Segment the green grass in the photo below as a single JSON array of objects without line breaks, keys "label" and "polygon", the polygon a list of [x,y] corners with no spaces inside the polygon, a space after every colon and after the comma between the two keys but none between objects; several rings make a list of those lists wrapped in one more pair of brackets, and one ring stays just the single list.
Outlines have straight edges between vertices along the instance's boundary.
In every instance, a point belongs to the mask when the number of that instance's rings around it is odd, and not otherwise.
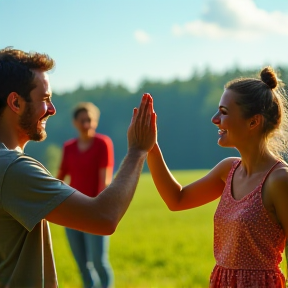
[{"label": "green grass", "polygon": [[[215,263],[213,256],[213,215],[217,205],[217,200],[202,207],[180,212],[172,212],[168,210],[155,188],[150,174],[145,173],[141,176],[135,196],[127,212],[121,221],[116,231],[110,238],[110,259],[115,275],[115,288],[163,288],[208,287],[209,277]],[[80,277],[65,236],[63,227],[51,224],[52,235],[56,265],[60,288],[82,288]],[[207,171],[175,171],[174,175],[181,184],[185,185],[204,175]]]}]

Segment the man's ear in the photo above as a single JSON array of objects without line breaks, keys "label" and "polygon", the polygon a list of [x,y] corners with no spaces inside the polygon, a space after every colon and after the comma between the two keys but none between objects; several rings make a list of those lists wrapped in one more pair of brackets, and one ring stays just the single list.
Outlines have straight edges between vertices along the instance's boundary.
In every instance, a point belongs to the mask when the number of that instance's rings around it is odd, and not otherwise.
[{"label": "man's ear", "polygon": [[18,114],[22,105],[21,105],[23,101],[22,97],[17,93],[16,92],[12,92],[8,95],[7,99],[7,103],[11,110]]},{"label": "man's ear", "polygon": [[250,129],[255,129],[253,128],[260,126],[263,121],[263,115],[259,114],[254,115],[252,118],[251,116],[250,123]]}]

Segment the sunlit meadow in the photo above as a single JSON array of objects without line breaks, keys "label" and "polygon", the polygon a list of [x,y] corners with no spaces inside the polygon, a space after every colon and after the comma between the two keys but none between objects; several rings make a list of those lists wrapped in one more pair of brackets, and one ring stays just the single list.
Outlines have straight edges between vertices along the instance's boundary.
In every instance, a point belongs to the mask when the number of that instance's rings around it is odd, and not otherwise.
[{"label": "sunlit meadow", "polygon": [[[203,288],[208,287],[209,276],[215,263],[213,256],[213,217],[218,201],[209,204],[195,209],[178,212],[170,212],[155,189],[151,176],[147,173],[142,173],[135,196],[127,212],[120,223],[116,231],[110,238],[110,259],[115,273],[115,288]],[[56,265],[58,274],[60,288],[81,288],[81,282],[75,262],[72,256],[65,236],[63,226],[51,225]],[[178,171],[173,173],[179,182],[184,185],[197,179],[207,172],[203,170],[195,171]]]}]

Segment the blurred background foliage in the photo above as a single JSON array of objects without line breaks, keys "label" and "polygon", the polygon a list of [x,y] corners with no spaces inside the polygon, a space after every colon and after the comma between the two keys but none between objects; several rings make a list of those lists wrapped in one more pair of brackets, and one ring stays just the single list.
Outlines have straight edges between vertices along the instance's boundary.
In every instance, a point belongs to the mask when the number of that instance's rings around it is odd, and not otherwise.
[{"label": "blurred background foliage", "polygon": [[[131,92],[123,86],[111,83],[87,89],[81,86],[75,91],[59,95],[53,93],[53,101],[57,110],[57,114],[48,120],[47,129],[48,137],[44,142],[38,143],[30,142],[27,146],[25,152],[39,160],[54,174],[57,170],[61,156],[62,145],[67,140],[78,135],[73,127],[71,114],[74,107],[79,101],[89,101],[98,106],[101,111],[99,126],[97,131],[110,136],[114,143],[115,155],[115,170],[117,170],[127,150],[127,143],[126,132],[131,119],[133,108],[139,106],[141,95],[146,91],[154,97],[154,105],[158,121],[158,140],[168,166],[172,170],[199,169],[207,169],[212,167],[225,157],[239,155],[235,149],[223,149],[217,145],[218,134],[217,129],[211,122],[211,118],[218,108],[218,104],[225,84],[236,77],[257,77],[259,70],[240,70],[236,68],[222,73],[212,73],[208,68],[204,73],[194,72],[192,77],[184,82],[176,79],[170,82],[155,82],[148,80],[144,80],[136,91]],[[288,84],[288,67],[273,67],[284,82]],[[144,171],[148,169],[146,165]]]}]

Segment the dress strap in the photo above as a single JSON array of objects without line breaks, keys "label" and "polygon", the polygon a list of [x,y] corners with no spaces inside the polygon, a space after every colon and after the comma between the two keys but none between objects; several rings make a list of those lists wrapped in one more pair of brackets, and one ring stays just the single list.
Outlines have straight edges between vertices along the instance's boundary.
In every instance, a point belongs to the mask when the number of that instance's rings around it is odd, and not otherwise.
[{"label": "dress strap", "polygon": [[282,163],[281,162],[280,160],[277,160],[277,162],[273,164],[273,165],[266,174],[262,180],[260,184],[261,188],[262,187],[265,181],[269,175],[274,169],[278,164],[278,163]]},{"label": "dress strap", "polygon": [[241,163],[241,159],[237,160],[234,160],[232,163],[232,165],[229,172],[227,178],[225,187],[226,186],[231,185],[232,179],[235,171],[240,164]]}]

